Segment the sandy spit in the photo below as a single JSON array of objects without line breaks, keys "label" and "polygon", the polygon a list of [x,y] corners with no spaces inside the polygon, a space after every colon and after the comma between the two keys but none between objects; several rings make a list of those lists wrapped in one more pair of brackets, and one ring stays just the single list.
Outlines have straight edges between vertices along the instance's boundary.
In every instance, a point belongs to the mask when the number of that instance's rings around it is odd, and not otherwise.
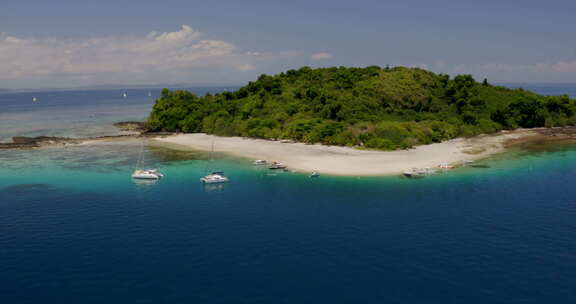
[{"label": "sandy spit", "polygon": [[418,146],[414,149],[387,152],[362,150],[346,147],[319,145],[309,145],[301,143],[286,143],[275,141],[237,137],[221,137],[204,134],[180,134],[152,139],[158,145],[170,148],[210,151],[214,144],[214,151],[247,158],[283,162],[291,169],[301,172],[309,172],[317,170],[326,175],[357,176],[380,176],[400,174],[404,171],[413,168],[437,167],[443,163],[455,165],[459,164],[466,160],[477,160],[505,151],[505,146],[507,142],[537,135],[535,131],[527,130],[516,130],[508,132],[504,131],[496,134],[484,135],[466,139],[460,138],[440,143]]}]

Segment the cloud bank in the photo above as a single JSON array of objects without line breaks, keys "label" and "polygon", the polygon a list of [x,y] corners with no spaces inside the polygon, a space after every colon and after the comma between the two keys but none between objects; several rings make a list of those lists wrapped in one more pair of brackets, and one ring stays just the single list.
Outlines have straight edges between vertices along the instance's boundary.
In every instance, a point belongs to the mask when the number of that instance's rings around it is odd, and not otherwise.
[{"label": "cloud bank", "polygon": [[182,82],[188,81],[187,76],[198,79],[197,73],[208,69],[236,73],[255,70],[258,62],[269,60],[275,55],[243,51],[230,42],[205,38],[204,34],[185,24],[176,32],[151,32],[144,36],[116,36],[93,38],[62,39],[56,38],[23,38],[11,36],[5,33],[0,33],[0,82],[25,82],[32,79],[37,82],[41,80],[48,81],[55,78],[87,83],[107,83],[124,79],[127,83],[170,81],[178,79]]}]

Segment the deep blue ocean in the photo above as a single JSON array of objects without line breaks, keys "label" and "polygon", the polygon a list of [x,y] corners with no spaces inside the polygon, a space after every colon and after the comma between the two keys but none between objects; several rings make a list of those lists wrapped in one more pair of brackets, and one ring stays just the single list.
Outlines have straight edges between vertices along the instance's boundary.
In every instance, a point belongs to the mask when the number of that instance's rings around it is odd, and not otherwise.
[{"label": "deep blue ocean", "polygon": [[[311,180],[307,175],[287,172],[269,176],[267,171],[250,165],[252,160],[216,155],[214,161],[206,152],[179,152],[152,145],[146,147],[143,160],[150,166],[159,167],[167,177],[155,183],[136,183],[129,177],[140,155],[141,141],[127,141],[64,148],[55,147],[32,150],[0,150],[0,303],[447,303],[576,303],[576,145],[539,145],[516,149],[480,163],[486,168],[463,168],[416,181],[397,177],[322,177]],[[110,124],[120,120],[144,120],[160,90],[137,90],[127,90],[128,98],[122,98],[120,90],[0,93],[0,139],[6,140],[15,135],[87,136],[118,133]],[[232,180],[228,185],[204,187],[199,181],[209,167],[223,169]],[[574,85],[539,92],[557,94],[576,92]],[[216,89],[197,89],[199,93]]]}]

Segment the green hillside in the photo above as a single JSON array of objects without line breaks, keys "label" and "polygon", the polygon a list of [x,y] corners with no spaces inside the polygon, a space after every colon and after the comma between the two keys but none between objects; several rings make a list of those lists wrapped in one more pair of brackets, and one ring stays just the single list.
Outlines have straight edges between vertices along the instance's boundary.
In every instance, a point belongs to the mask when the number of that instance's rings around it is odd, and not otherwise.
[{"label": "green hillside", "polygon": [[477,82],[469,75],[461,75],[454,78],[416,68],[395,67],[390,69],[372,66],[364,68],[327,68],[313,69],[306,67],[272,76],[263,75],[236,91],[200,97],[186,91],[171,91],[164,89],[148,119],[147,126],[152,131],[200,132],[228,136],[241,136],[274,139],[290,139],[301,142],[356,146],[388,150],[409,148],[416,145],[433,143],[462,136],[471,136],[483,133],[491,133],[506,129],[576,125],[576,101],[567,96],[547,97],[520,89],[511,89],[490,85],[487,81]]}]

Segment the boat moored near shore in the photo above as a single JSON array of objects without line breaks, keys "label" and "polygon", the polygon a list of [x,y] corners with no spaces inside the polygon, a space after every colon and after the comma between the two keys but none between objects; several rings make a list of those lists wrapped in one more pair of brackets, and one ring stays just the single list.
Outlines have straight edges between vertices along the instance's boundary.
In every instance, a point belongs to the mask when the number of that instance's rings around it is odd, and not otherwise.
[{"label": "boat moored near shore", "polygon": [[436,170],[435,170],[428,167],[426,168],[413,168],[409,170],[403,172],[404,177],[415,178],[419,178],[428,176],[436,173]]},{"label": "boat moored near shore", "polygon": [[137,169],[139,170],[135,170],[131,176],[134,179],[142,179],[153,180],[157,180],[165,176],[156,169],[149,169],[143,170]]},{"label": "boat moored near shore", "polygon": [[201,178],[200,177],[200,181],[206,184],[223,183],[229,182],[229,178],[224,175],[224,172],[219,171],[217,172],[213,172],[210,174]]},{"label": "boat moored near shore", "polygon": [[287,167],[286,165],[280,162],[278,162],[274,161],[269,167],[269,169],[274,170],[282,169],[286,169]]}]

